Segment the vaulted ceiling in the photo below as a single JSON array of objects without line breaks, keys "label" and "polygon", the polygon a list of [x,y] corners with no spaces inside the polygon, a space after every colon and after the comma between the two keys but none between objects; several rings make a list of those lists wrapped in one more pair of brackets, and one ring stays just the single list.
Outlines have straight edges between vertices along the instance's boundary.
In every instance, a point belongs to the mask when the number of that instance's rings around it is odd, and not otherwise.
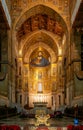
[{"label": "vaulted ceiling", "polygon": [[[41,5],[37,5],[39,6],[35,6],[29,10],[21,17],[16,25],[16,36],[18,43],[19,49],[23,50],[22,51],[22,55],[24,63],[30,62],[29,61],[30,53],[32,53],[32,49],[35,52],[34,50],[39,48],[39,46],[43,48],[43,51],[47,50],[50,55],[53,59],[52,61],[55,62],[57,61],[59,48],[62,44],[63,36],[67,34],[67,27],[62,17],[55,11],[48,7]],[[37,47],[35,48],[34,49],[35,44]],[[53,56],[56,58],[54,60]],[[43,47],[42,46],[42,44],[44,45]],[[30,50],[31,45],[32,47]],[[51,51],[51,52],[49,51],[50,49]],[[52,52],[53,55],[51,55]],[[46,47],[44,46],[46,45]],[[27,17],[24,17],[25,16]],[[53,53],[54,51],[54,54]],[[35,56],[35,53],[34,54]]]},{"label": "vaulted ceiling", "polygon": [[43,29],[47,31],[49,31],[60,36],[61,38],[63,36],[64,32],[62,25],[58,22],[57,23],[56,19],[54,19],[47,15],[43,14],[38,14],[36,15],[31,17],[24,22],[19,29],[17,35],[18,41],[19,41],[26,35],[34,31],[38,30],[42,30]]}]

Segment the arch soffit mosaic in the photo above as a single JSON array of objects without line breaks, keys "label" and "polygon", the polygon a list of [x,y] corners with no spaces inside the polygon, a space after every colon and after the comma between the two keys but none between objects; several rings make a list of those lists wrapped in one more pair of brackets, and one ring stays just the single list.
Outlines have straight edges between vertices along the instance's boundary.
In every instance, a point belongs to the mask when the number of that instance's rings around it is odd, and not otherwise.
[{"label": "arch soffit mosaic", "polygon": [[[56,44],[56,47],[59,48],[60,45],[59,41],[61,41],[61,37],[59,37],[58,35],[54,35],[51,33],[45,30],[38,30],[34,32],[29,35],[26,35],[26,37],[21,42],[19,46],[19,49],[23,49],[24,46],[26,46],[27,42],[29,42],[32,38],[37,38],[37,41],[40,41],[41,43],[42,37],[44,37],[43,41],[44,40],[47,39],[46,37],[50,38],[50,39],[52,39],[52,41],[53,43]],[[45,36],[47,36],[45,37]]]},{"label": "arch soffit mosaic", "polygon": [[37,31],[31,34],[31,35],[24,39],[24,41],[22,41],[21,46],[21,48],[20,48],[22,51],[23,57],[24,57],[28,50],[30,46],[35,45],[37,42],[39,46],[39,43],[42,43],[40,42],[44,43],[54,51],[55,55],[58,55],[58,51],[59,45],[58,47],[58,42],[60,38],[61,37],[55,36],[55,37],[46,31],[42,30],[43,31]]}]

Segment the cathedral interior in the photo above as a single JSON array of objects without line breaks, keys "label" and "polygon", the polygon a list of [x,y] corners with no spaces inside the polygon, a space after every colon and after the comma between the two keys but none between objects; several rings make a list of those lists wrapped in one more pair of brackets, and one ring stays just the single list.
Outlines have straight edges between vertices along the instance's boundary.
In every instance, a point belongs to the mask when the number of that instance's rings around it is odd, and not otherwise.
[{"label": "cathedral interior", "polygon": [[[21,108],[34,109],[35,105],[41,104],[42,105],[46,105],[46,108],[52,110],[52,111],[57,110],[66,106],[70,107],[70,108],[76,104],[82,108],[83,108],[83,0],[25,0],[0,0],[0,107],[4,106]],[[83,115],[83,109],[82,112]]]}]

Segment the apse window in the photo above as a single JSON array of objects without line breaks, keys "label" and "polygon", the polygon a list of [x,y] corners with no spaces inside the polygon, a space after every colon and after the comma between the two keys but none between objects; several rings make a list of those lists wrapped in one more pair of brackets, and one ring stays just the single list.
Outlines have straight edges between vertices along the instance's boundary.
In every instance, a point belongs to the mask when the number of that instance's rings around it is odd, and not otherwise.
[{"label": "apse window", "polygon": [[42,83],[40,81],[38,84],[38,92],[42,92]]},{"label": "apse window", "polygon": [[61,95],[59,95],[59,105],[61,105]]}]

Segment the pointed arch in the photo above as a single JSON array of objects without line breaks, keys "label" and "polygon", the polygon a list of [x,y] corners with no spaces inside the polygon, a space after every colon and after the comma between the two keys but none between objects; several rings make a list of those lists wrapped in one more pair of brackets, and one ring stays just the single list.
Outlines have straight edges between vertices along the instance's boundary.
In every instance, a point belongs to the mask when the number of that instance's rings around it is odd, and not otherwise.
[{"label": "pointed arch", "polygon": [[21,14],[15,22],[13,26],[13,29],[18,30],[18,28],[22,25],[24,21],[33,15],[40,13],[44,13],[45,15],[45,13],[50,15],[54,18],[55,16],[57,20],[59,20],[60,23],[61,21],[63,25],[65,30],[67,30],[68,33],[68,29],[67,24],[65,20],[60,11],[61,10],[56,10],[55,6],[52,5],[51,7],[51,4],[41,3],[43,4],[39,3],[41,4],[37,3],[35,3],[33,4],[28,6],[28,8],[25,8],[24,12],[23,10]]}]

